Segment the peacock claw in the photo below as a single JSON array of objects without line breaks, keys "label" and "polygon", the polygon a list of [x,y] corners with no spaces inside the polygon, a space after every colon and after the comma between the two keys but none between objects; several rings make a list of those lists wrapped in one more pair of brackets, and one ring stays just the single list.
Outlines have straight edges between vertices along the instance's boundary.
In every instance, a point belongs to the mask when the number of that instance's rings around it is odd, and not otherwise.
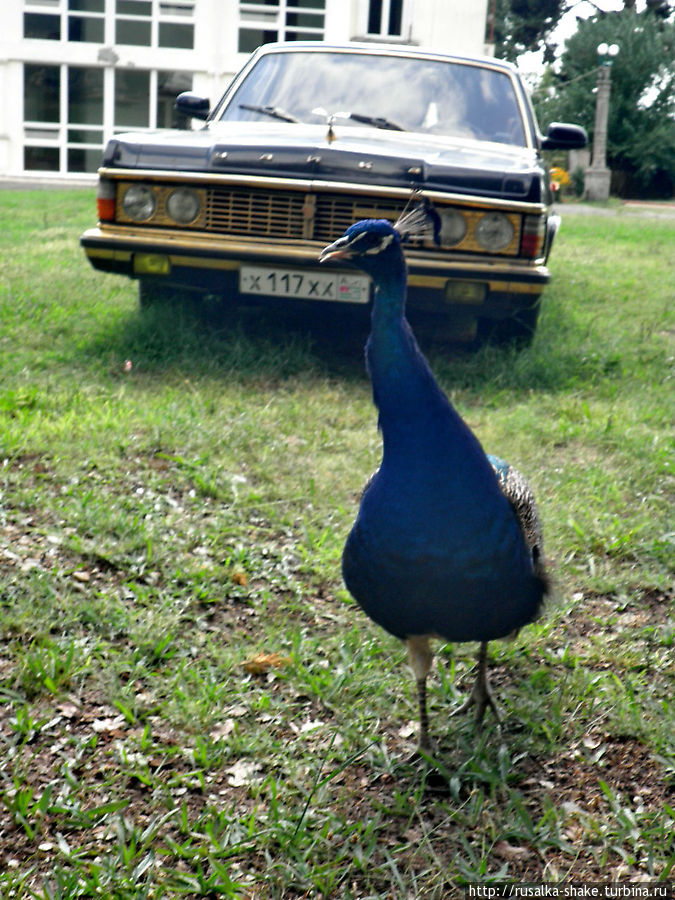
[{"label": "peacock claw", "polygon": [[488,707],[492,710],[498,725],[501,726],[501,717],[487,680],[487,641],[481,644],[478,656],[478,673],[471,692],[464,703],[450,713],[451,717],[464,712],[475,705],[476,709],[475,722],[480,731],[485,712]]},{"label": "peacock claw", "polygon": [[481,686],[477,680],[471,693],[465,701],[456,709],[451,712],[449,716],[455,716],[464,712],[475,705],[476,707],[475,722],[478,728],[481,729],[485,712],[488,707],[492,710],[498,725],[501,726],[502,721],[497,705],[487,684]]}]

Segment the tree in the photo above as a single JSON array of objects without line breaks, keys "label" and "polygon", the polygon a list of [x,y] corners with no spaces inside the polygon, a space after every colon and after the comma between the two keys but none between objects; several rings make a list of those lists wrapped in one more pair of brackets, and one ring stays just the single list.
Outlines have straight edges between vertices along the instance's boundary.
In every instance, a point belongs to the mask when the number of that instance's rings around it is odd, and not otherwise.
[{"label": "tree", "polygon": [[568,6],[567,0],[490,0],[491,10],[488,17],[488,39],[495,44],[495,57],[514,61],[524,52],[538,49],[544,46],[544,62],[553,62],[555,45],[550,43],[550,36]]},{"label": "tree", "polygon": [[[489,0],[487,40],[495,45],[495,57],[514,61],[524,52],[542,50],[544,63],[553,63],[558,46],[552,38],[561,17],[583,3],[595,6],[599,15],[604,15],[603,0]],[[647,10],[663,20],[668,20],[675,8],[674,0],[645,0]],[[625,10],[635,11],[636,0],[623,0]]]},{"label": "tree", "polygon": [[534,99],[539,122],[544,130],[551,121],[573,121],[585,126],[592,141],[594,125],[596,76],[599,63],[597,48],[600,43],[616,43],[620,49],[612,64],[607,153],[609,168],[619,173],[627,189],[643,194],[672,194],[675,178],[675,25],[649,8],[639,14],[629,9],[617,13],[601,14],[579,22],[577,31],[566,43],[559,72],[548,71],[542,85],[548,89],[538,91]]}]

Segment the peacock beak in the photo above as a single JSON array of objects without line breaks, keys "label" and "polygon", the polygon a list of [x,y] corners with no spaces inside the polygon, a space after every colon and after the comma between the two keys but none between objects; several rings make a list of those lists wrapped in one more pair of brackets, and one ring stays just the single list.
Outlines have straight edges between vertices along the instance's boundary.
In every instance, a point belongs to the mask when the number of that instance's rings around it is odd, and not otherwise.
[{"label": "peacock beak", "polygon": [[350,238],[343,236],[331,244],[325,247],[321,252],[318,258],[321,263],[331,259],[347,259],[353,256],[350,245]]}]

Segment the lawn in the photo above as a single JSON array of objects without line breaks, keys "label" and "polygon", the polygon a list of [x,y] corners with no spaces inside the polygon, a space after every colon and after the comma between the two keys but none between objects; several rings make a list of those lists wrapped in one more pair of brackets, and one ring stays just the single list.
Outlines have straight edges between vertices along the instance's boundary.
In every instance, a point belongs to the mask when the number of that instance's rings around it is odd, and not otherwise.
[{"label": "lawn", "polygon": [[490,672],[505,719],[501,736],[489,715],[479,733],[470,714],[448,718],[472,682],[475,645],[440,647],[429,691],[435,765],[414,764],[416,695],[402,646],[364,618],[340,581],[340,556],[363,483],[379,461],[380,441],[362,358],[367,322],[315,313],[311,319],[212,306],[139,309],[133,283],[91,271],[78,246],[78,236],[95,218],[92,190],[0,192],[0,738],[0,896],[10,898],[371,898],[453,898],[467,882],[669,880],[675,879],[675,616],[673,612],[673,255],[675,220],[619,211],[614,216],[566,215],[552,263],[554,276],[533,345],[523,350],[486,348],[474,354],[424,341],[437,377],[487,449],[506,457],[527,475],[538,497],[556,590],[543,618],[511,641],[490,644]]}]

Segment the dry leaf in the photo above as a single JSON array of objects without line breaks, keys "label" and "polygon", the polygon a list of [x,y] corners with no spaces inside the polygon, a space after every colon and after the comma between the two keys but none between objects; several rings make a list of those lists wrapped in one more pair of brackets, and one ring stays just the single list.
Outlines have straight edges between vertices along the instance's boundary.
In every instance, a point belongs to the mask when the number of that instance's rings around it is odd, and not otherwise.
[{"label": "dry leaf", "polygon": [[226,738],[231,734],[235,727],[235,723],[232,718],[228,718],[211,730],[210,734],[210,738],[215,741]]},{"label": "dry leaf", "polygon": [[233,787],[239,787],[248,785],[255,781],[259,780],[260,764],[252,761],[246,762],[240,760],[225,770],[228,774],[228,783]]},{"label": "dry leaf", "polygon": [[398,736],[404,739],[412,737],[416,735],[417,729],[416,723],[411,721],[399,729]]},{"label": "dry leaf", "polygon": [[297,734],[306,734],[317,730],[326,724],[321,720],[310,720],[298,726],[294,723],[290,723],[291,729]]},{"label": "dry leaf", "polygon": [[497,855],[504,859],[513,861],[525,859],[531,856],[530,850],[526,847],[521,847],[512,845],[506,841],[503,840],[494,845],[494,850]]},{"label": "dry leaf", "polygon": [[113,718],[94,719],[92,723],[92,728],[96,733],[109,732],[113,732],[124,728],[126,721],[125,717],[122,714]]},{"label": "dry leaf", "polygon": [[291,661],[289,657],[285,657],[275,653],[260,653],[242,663],[243,668],[250,674],[257,675],[264,674],[273,668],[281,668],[290,665]]},{"label": "dry leaf", "polygon": [[65,701],[57,706],[57,710],[66,718],[71,719],[79,717],[81,713],[80,707],[71,701]]}]

